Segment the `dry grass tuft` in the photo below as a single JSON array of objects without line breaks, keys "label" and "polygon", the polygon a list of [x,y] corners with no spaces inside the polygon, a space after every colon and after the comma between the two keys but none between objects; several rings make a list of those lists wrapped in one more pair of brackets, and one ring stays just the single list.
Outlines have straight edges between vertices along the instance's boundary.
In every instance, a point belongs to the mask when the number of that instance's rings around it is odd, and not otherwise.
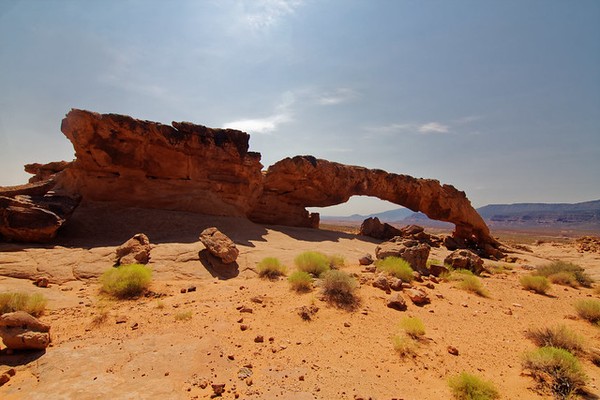
[{"label": "dry grass tuft", "polygon": [[10,292],[6,293],[0,293],[0,315],[6,313],[17,311],[24,311],[36,317],[42,315],[45,310],[47,303],[47,299],[41,294],[35,294],[31,295],[27,293],[19,292]]},{"label": "dry grass tuft", "polygon": [[563,349],[573,353],[584,353],[584,338],[576,333],[570,330],[565,325],[560,325],[555,327],[549,328],[529,329],[526,333],[526,337],[539,347],[553,347]]},{"label": "dry grass tuft", "polygon": [[308,273],[303,271],[296,271],[288,277],[288,281],[290,284],[291,289],[297,292],[308,292],[312,290],[312,286],[313,280],[312,276]]},{"label": "dry grass tuft", "polygon": [[257,270],[259,277],[273,280],[285,275],[286,271],[286,267],[275,257],[266,257],[259,262],[257,266]]},{"label": "dry grass tuft", "polygon": [[475,375],[470,374],[466,372],[462,372],[462,373],[449,379],[448,384],[450,387],[454,399],[461,400],[493,400],[499,398],[499,393],[492,382],[484,380]]},{"label": "dry grass tuft", "polygon": [[573,263],[562,261],[554,261],[553,263],[538,267],[534,274],[535,275],[539,275],[547,277],[553,283],[575,287],[580,285],[586,287],[591,287],[593,280],[585,271],[582,267]]},{"label": "dry grass tuft", "polygon": [[330,269],[330,261],[327,255],[319,252],[312,251],[308,251],[298,255],[295,259],[294,262],[298,270],[308,273],[315,277],[318,277]]},{"label": "dry grass tuft", "polygon": [[413,270],[410,265],[407,261],[399,257],[390,256],[385,258],[381,260],[377,260],[375,264],[378,269],[387,273],[388,274],[400,279],[404,282],[410,282],[414,279]]},{"label": "dry grass tuft", "polygon": [[404,335],[396,335],[392,337],[393,348],[399,355],[403,357],[412,356],[416,356],[417,345],[411,338]]},{"label": "dry grass tuft", "polygon": [[404,330],[407,335],[414,339],[418,339],[425,335],[425,327],[423,322],[417,317],[405,317],[400,323],[400,327]]},{"label": "dry grass tuft", "polygon": [[123,299],[137,297],[147,290],[152,278],[152,273],[151,269],[141,264],[131,264],[129,265],[123,265],[116,268],[111,268],[105,272],[101,277],[102,291],[114,297]]},{"label": "dry grass tuft", "polygon": [[525,290],[532,290],[536,293],[541,294],[545,294],[549,290],[551,286],[549,280],[545,276],[533,275],[525,275],[520,278],[520,282],[522,286]]},{"label": "dry grass tuft", "polygon": [[600,300],[592,299],[582,299],[575,303],[575,308],[579,316],[584,319],[596,325],[600,325]]},{"label": "dry grass tuft", "polygon": [[191,320],[193,315],[192,311],[181,311],[183,312],[178,312],[175,316],[175,320],[180,321],[186,321]]},{"label": "dry grass tuft", "polygon": [[576,357],[566,350],[553,347],[542,347],[524,355],[523,367],[531,372],[531,374],[540,384],[544,388],[550,389],[556,397],[563,399],[570,398],[571,395],[583,389],[588,378],[583,371]]},{"label": "dry grass tuft", "polygon": [[482,286],[480,279],[476,276],[467,274],[463,274],[462,278],[458,282],[457,286],[459,289],[467,291],[473,293],[482,297],[489,297],[489,291]]},{"label": "dry grass tuft", "polygon": [[336,270],[332,270],[324,273],[322,284],[321,286],[324,294],[328,301],[330,301],[341,307],[347,308],[348,307],[352,308],[357,304],[358,300],[355,295],[356,283],[353,277],[342,271]]}]

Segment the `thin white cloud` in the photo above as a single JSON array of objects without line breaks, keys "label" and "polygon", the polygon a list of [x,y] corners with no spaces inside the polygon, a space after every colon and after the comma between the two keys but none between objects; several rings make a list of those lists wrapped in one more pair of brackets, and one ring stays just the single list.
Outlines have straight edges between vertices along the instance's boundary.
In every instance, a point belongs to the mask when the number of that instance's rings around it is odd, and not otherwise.
[{"label": "thin white cloud", "polygon": [[442,124],[438,122],[428,122],[418,127],[418,132],[422,134],[439,133],[448,133],[449,131],[449,126],[447,125]]},{"label": "thin white cloud", "polygon": [[252,27],[259,30],[268,28],[278,23],[283,18],[295,12],[297,8],[301,6],[303,2],[302,0],[240,0],[244,10],[244,17],[247,23]]},{"label": "thin white cloud", "polygon": [[296,101],[296,97],[293,92],[288,92],[283,93],[281,102],[277,105],[273,114],[267,117],[261,118],[247,118],[235,120],[224,124],[222,128],[231,129],[235,129],[250,133],[261,133],[265,134],[274,132],[282,124],[293,120],[293,116],[292,107]]},{"label": "thin white cloud", "polygon": [[317,96],[317,103],[321,105],[335,105],[343,103],[354,100],[358,97],[358,93],[353,90],[349,88],[339,88],[333,91],[323,93]]}]

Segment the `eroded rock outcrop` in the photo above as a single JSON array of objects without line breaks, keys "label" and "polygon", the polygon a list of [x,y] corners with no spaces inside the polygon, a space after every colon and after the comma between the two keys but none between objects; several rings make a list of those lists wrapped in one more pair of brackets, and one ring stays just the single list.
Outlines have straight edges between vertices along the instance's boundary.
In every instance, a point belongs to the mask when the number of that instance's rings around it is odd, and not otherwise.
[{"label": "eroded rock outcrop", "polygon": [[227,264],[235,262],[239,254],[239,251],[233,241],[227,236],[221,232],[215,227],[211,227],[204,230],[201,234],[199,238],[210,254],[220,259],[223,263]]},{"label": "eroded rock outcrop", "polygon": [[401,235],[402,232],[397,228],[387,223],[383,223],[376,217],[372,217],[364,220],[361,225],[359,231],[359,235],[367,236],[382,240],[389,240],[396,236]]},{"label": "eroded rock outcrop", "polygon": [[[74,145],[76,161],[27,165],[26,170],[35,174],[29,190],[37,189],[37,196],[44,196],[51,191],[75,198],[82,196],[84,201],[116,202],[121,206],[187,211],[212,215],[245,216],[258,223],[306,227],[319,227],[319,216],[308,212],[305,207],[325,207],[345,202],[354,195],[374,196],[425,214],[430,218],[455,223],[453,246],[476,248],[480,254],[495,254],[499,245],[490,235],[488,227],[472,206],[464,193],[449,185],[442,185],[436,180],[415,178],[374,169],[345,165],[308,156],[299,156],[278,161],[263,174],[259,153],[249,151],[249,134],[231,129],[214,129],[185,122],[166,125],[115,114],[102,114],[74,109],[63,119],[61,129]],[[12,228],[3,230],[6,239],[32,241],[35,234],[23,235]],[[7,223],[6,208],[21,206],[6,201],[0,206],[3,226],[15,226]],[[48,220],[47,225],[61,226],[41,212],[39,220]],[[48,238],[57,232],[46,233],[43,227],[39,237]],[[0,195],[10,197],[21,193],[13,193]]]},{"label": "eroded rock outcrop", "polygon": [[124,243],[116,249],[116,265],[141,264],[147,264],[150,259],[151,244],[149,238],[144,233],[138,233]]},{"label": "eroded rock outcrop", "polygon": [[319,159],[309,156],[299,156],[282,160],[269,167],[265,176],[263,193],[256,206],[249,215],[252,220],[262,223],[312,227],[318,226],[318,215],[308,213],[305,207],[326,207],[346,202],[351,197],[355,195],[373,196],[426,214],[429,218],[454,223],[456,227],[453,235],[466,246],[473,245],[483,249],[487,244],[493,248],[497,243],[490,235],[489,229],[463,192],[432,179],[420,179],[409,176],[390,173],[380,170],[346,165]]},{"label": "eroded rock outcrop", "polygon": [[62,189],[82,195],[85,200],[117,202],[129,206],[187,211],[215,215],[246,216],[262,191],[260,153],[249,152],[249,134],[231,129],[214,129],[186,122],[173,122],[171,126],[115,114],[100,114],[73,108],[62,122],[61,130],[73,144],[77,160],[58,177],[58,184]]}]

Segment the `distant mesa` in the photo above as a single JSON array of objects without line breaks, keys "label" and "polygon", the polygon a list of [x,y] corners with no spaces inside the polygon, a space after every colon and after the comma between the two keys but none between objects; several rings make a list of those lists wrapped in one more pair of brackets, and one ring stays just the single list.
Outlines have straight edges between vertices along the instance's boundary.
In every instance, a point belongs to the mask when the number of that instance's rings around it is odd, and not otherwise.
[{"label": "distant mesa", "polygon": [[[61,129],[74,146],[76,159],[72,162],[57,162],[44,165],[30,163],[25,170],[35,174],[30,184],[19,188],[0,188],[0,199],[4,199],[0,211],[0,233],[6,240],[41,241],[50,239],[61,225],[49,220],[52,230],[37,238],[31,234],[21,236],[16,230],[7,229],[24,209],[7,200],[26,195],[29,201],[36,202],[36,198],[27,193],[36,188],[36,196],[44,196],[50,193],[74,200],[110,202],[125,206],[187,211],[204,214],[247,217],[257,223],[317,228],[319,224],[319,214],[307,212],[306,207],[325,207],[343,203],[355,195],[373,196],[423,213],[430,218],[455,224],[454,237],[461,245],[478,248],[481,253],[494,254],[499,246],[482,218],[471,205],[464,192],[430,179],[420,179],[379,170],[341,164],[308,156],[298,156],[281,160],[263,172],[259,153],[249,151],[249,134],[234,129],[215,129],[186,122],[177,122],[167,125],[116,114],[101,114],[73,108],[63,119]],[[68,216],[68,212],[56,217],[62,220]],[[53,213],[51,208],[40,205],[42,209]]]}]

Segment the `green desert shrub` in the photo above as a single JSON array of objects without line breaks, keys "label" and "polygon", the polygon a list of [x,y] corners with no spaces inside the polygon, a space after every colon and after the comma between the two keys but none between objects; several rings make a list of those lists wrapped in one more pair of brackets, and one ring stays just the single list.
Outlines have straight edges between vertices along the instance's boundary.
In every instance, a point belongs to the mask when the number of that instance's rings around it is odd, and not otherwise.
[{"label": "green desert shrub", "polygon": [[465,274],[464,275],[457,285],[458,288],[478,295],[482,297],[489,297],[489,293],[483,286],[480,280],[477,276]]},{"label": "green desert shrub", "polygon": [[532,290],[539,294],[545,294],[549,290],[551,286],[549,281],[547,277],[538,275],[525,275],[521,277],[520,282],[523,288],[527,290]]},{"label": "green desert shrub", "polygon": [[423,322],[417,317],[405,317],[400,321],[400,326],[405,332],[409,336],[414,339],[418,339],[425,334],[425,327]]},{"label": "green desert shrub", "polygon": [[385,258],[381,260],[376,261],[376,268],[388,274],[400,279],[405,282],[410,282],[414,279],[413,270],[408,262],[400,257],[391,256]]},{"label": "green desert shrub", "polygon": [[307,292],[311,291],[312,287],[313,278],[309,273],[302,271],[295,271],[288,277],[288,281],[292,290],[299,292]]},{"label": "green desert shrub", "polygon": [[148,287],[152,278],[152,272],[150,268],[140,264],[129,264],[120,266],[115,268],[111,268],[103,273],[101,277],[102,291],[116,298],[128,298],[135,297],[143,293]]},{"label": "green desert shrub", "polygon": [[538,347],[553,347],[563,349],[573,353],[583,353],[583,344],[584,340],[583,337],[572,331],[562,324],[555,327],[547,328],[529,329],[526,333],[526,337],[533,341]]},{"label": "green desert shrub", "polygon": [[571,286],[575,287],[579,285],[586,287],[591,287],[593,280],[585,271],[582,267],[571,262],[559,261],[551,262],[553,263],[538,267],[534,273],[536,275],[546,276],[552,282],[558,284]]},{"label": "green desert shrub", "polygon": [[573,394],[584,387],[587,380],[586,376],[582,369],[578,360],[573,354],[566,350],[554,347],[542,347],[526,354],[523,360],[523,367],[529,370],[534,378],[539,381],[541,385],[548,388],[559,398],[568,398]]},{"label": "green desert shrub", "polygon": [[47,299],[41,294],[37,293],[32,295],[21,292],[7,292],[5,293],[0,293],[0,315],[11,312],[18,311],[24,311],[36,317],[42,315],[45,310],[47,303]]},{"label": "green desert shrub", "polygon": [[308,251],[300,254],[295,258],[294,262],[298,270],[306,272],[310,274],[315,277],[318,277],[322,274],[330,269],[330,261],[327,255],[319,252],[313,251]]},{"label": "green desert shrub", "polygon": [[356,303],[356,298],[354,292],[357,286],[355,280],[348,274],[342,271],[336,270],[330,270],[323,275],[323,280],[321,285],[323,292],[327,299],[339,305],[352,305]]},{"label": "green desert shrub", "polygon": [[411,356],[415,356],[416,354],[417,344],[412,339],[407,336],[403,335],[396,335],[392,337],[392,342],[394,350],[402,357]]},{"label": "green desert shrub", "polygon": [[583,299],[575,302],[575,308],[578,314],[581,318],[585,319],[594,324],[600,325],[600,300],[592,299]]},{"label": "green desert shrub", "polygon": [[337,269],[341,268],[345,266],[345,258],[341,255],[337,254],[335,255],[329,255],[328,257],[329,261],[329,265],[331,269]]},{"label": "green desert shrub", "polygon": [[259,277],[264,278],[271,279],[275,279],[286,274],[286,268],[276,257],[266,257],[259,262],[257,266],[257,270]]},{"label": "green desert shrub", "polygon": [[499,398],[499,393],[492,382],[484,380],[475,375],[464,372],[463,371],[461,374],[452,377],[448,380],[448,384],[451,390],[454,399],[461,400],[491,400]]}]

